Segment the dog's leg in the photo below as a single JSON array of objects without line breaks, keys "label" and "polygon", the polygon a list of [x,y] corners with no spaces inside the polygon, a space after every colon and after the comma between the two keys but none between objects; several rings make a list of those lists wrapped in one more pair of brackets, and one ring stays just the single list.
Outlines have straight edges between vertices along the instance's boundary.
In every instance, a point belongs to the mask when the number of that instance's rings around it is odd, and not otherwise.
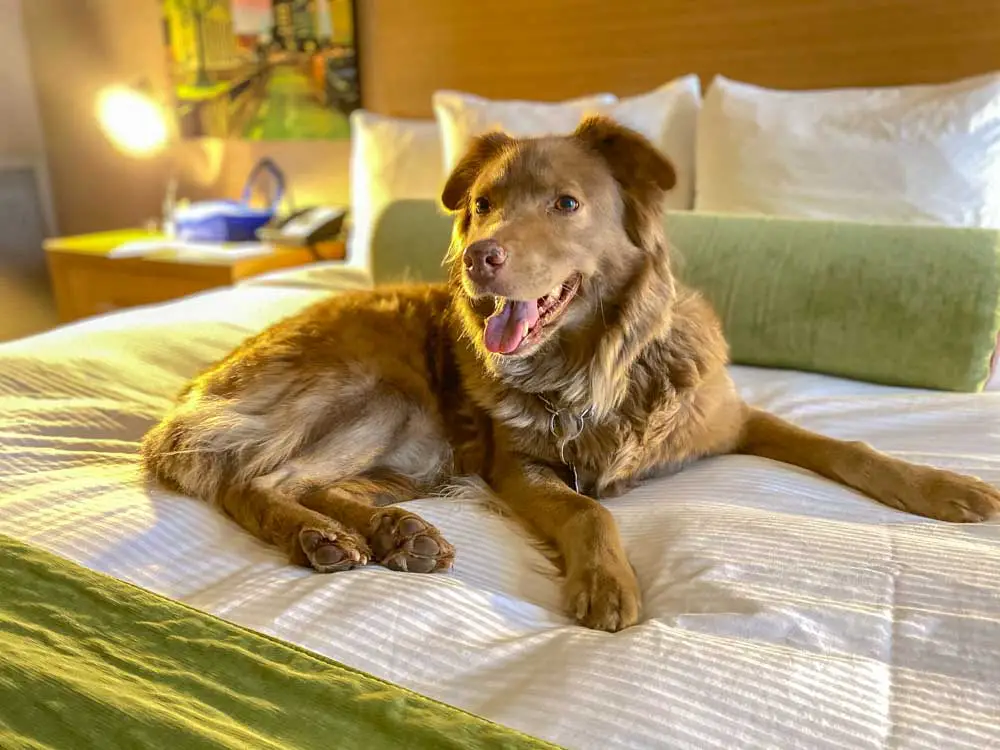
[{"label": "dog's leg", "polygon": [[613,632],[636,624],[641,610],[641,594],[635,574],[628,560],[614,518],[599,502],[574,492],[549,467],[508,456],[499,457],[494,474],[494,488],[504,505],[530,533],[554,549],[561,557],[566,576],[565,589],[568,611],[583,626]]},{"label": "dog's leg", "polygon": [[733,452],[764,457],[801,467],[857,490],[890,507],[938,520],[957,522],[976,522],[1000,516],[1000,490],[975,478],[897,459],[879,452],[864,443],[834,439],[804,430],[764,411],[747,406],[747,417],[741,441]]},{"label": "dog's leg", "polygon": [[[422,409],[407,400],[395,397],[385,399],[374,410],[372,400],[367,406],[375,414],[352,431],[332,433],[274,471],[254,480],[255,487],[275,492],[309,510],[321,513],[364,537],[372,551],[372,559],[392,569],[416,572],[435,572],[451,567],[455,550],[432,525],[403,508],[382,506],[414,499],[449,475],[451,449],[437,422],[426,415]],[[345,475],[344,466],[351,466],[351,472]]]},{"label": "dog's leg", "polygon": [[427,573],[449,569],[453,563],[456,552],[435,527],[418,516],[397,506],[379,507],[384,503],[396,503],[414,499],[420,494],[416,483],[396,472],[375,470],[366,475],[326,482],[314,475],[298,476],[281,471],[255,479],[249,488],[229,490],[219,499],[223,510],[251,534],[286,551],[292,563],[310,566],[321,572],[345,570],[364,565],[373,560],[394,570]]},{"label": "dog's leg", "polygon": [[450,569],[456,552],[435,527],[416,515],[390,503],[397,503],[414,499],[421,494],[420,489],[412,480],[396,472],[376,470],[367,474],[339,481],[327,486],[317,486],[302,492],[298,501],[305,507],[322,513],[365,535],[373,554],[373,560],[393,570],[427,573]]},{"label": "dog's leg", "polygon": [[[168,416],[143,439],[143,457],[147,470],[175,489],[214,502],[249,533],[284,550],[296,564],[309,565],[322,572],[346,569],[375,560],[395,569],[437,570],[450,566],[455,551],[431,525],[398,508],[376,508],[377,501],[388,497],[395,501],[416,497],[415,487],[434,486],[450,469],[450,447],[438,422],[421,408],[418,399],[409,399],[397,392],[374,389],[361,394],[362,403],[345,405],[343,393],[318,393],[317,389],[300,393],[280,410],[272,409],[260,415],[238,411],[230,402],[196,396]],[[241,404],[252,403],[253,394],[244,394]],[[309,432],[319,432],[323,437],[312,439]]]},{"label": "dog's leg", "polygon": [[219,504],[228,515],[247,531],[263,541],[273,544],[286,552],[293,563],[310,566],[319,572],[335,572],[365,565],[371,557],[371,550],[363,535],[320,513],[302,506],[278,491],[256,486],[231,488],[220,493]]}]

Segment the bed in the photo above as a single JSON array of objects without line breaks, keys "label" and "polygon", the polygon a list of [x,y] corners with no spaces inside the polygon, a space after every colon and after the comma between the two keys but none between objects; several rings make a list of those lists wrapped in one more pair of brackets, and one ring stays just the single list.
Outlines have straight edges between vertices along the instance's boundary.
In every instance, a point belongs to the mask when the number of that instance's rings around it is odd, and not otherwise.
[{"label": "bed", "polygon": [[[684,71],[748,74],[742,79],[791,88],[949,81],[999,68],[1000,3],[959,3],[951,10],[958,29],[927,39],[941,19],[935,3],[882,2],[864,12],[872,28],[855,28],[855,58],[836,45],[797,68],[789,63],[818,43],[812,30],[799,40],[788,20],[828,15],[830,34],[841,34],[864,15],[848,2],[767,2],[733,22],[720,7],[697,12],[675,3],[680,25],[669,30],[655,3],[637,2],[633,13],[610,16],[593,2],[566,27],[538,9],[553,43],[527,54],[526,69],[547,71],[533,85],[524,71],[454,65],[473,18],[462,3],[441,3],[421,17],[413,3],[373,0],[360,17],[370,112],[355,116],[353,233],[351,258],[268,275],[170,303],[103,315],[0,346],[0,735],[0,745],[15,747],[204,747],[927,748],[1000,748],[1000,524],[949,525],[899,513],[804,471],[753,457],[723,456],[647,484],[610,504],[645,595],[642,623],[615,635],[581,629],[561,612],[559,581],[547,558],[473,491],[454,497],[421,499],[411,507],[439,527],[459,551],[452,573],[410,576],[375,567],[325,577],[294,566],[205,504],[147,484],[138,471],[137,445],[187,379],[257,330],[326,296],[388,280],[435,277],[448,224],[429,204],[446,162],[432,118],[439,88],[552,100],[618,88],[624,98],[671,79],[658,93],[680,107],[692,90]],[[745,399],[814,431],[867,442],[892,455],[968,473],[1000,486],[1000,388],[997,382],[953,389],[888,384],[816,371],[734,363],[731,372]],[[657,38],[674,40],[705,23],[715,51],[658,52],[660,71],[611,53],[582,62],[579,74],[560,78],[557,62],[612,20],[637,36],[634,48],[649,56]],[[923,204],[901,189],[897,221],[988,226],[993,216],[932,196]],[[826,220],[850,221],[864,208],[826,194]],[[884,198],[893,186],[863,174],[840,193],[863,189]],[[942,176],[970,186],[968,160],[952,159]],[[928,58],[909,66],[896,54],[922,45]],[[880,49],[872,41],[895,21],[903,31]],[[514,22],[504,16],[489,33],[502,35]],[[693,171],[683,201],[698,199]],[[817,208],[804,199],[796,205],[802,216]],[[726,210],[719,192],[706,209]],[[436,45],[445,62],[426,56]]]},{"label": "bed", "polygon": [[[202,503],[145,486],[137,474],[136,445],[186,378],[256,329],[327,293],[296,278],[286,288],[271,280],[80,323],[0,348],[0,533],[464,710],[564,747],[826,747],[988,747],[1000,741],[1000,647],[1000,538],[997,525],[949,526],[899,514],[806,473],[745,456],[715,459],[636,491],[612,505],[647,598],[643,623],[617,636],[582,630],[560,613],[558,584],[544,556],[474,498],[421,500],[415,504],[460,550],[452,575],[402,575],[374,567],[348,575],[318,576],[286,564],[281,554],[249,537]],[[866,384],[813,374],[735,367],[732,372],[747,399],[814,430],[863,439],[894,454],[976,474],[1000,483],[1000,394],[947,394]]]}]

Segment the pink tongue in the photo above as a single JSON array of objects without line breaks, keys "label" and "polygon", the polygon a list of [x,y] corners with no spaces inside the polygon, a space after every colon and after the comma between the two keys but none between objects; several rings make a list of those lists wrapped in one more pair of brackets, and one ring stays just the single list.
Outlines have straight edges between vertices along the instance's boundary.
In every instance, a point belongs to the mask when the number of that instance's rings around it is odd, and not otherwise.
[{"label": "pink tongue", "polygon": [[539,318],[537,301],[519,301],[505,300],[504,306],[487,319],[484,337],[485,346],[490,352],[507,354],[517,350],[527,334],[528,329],[536,324]]}]

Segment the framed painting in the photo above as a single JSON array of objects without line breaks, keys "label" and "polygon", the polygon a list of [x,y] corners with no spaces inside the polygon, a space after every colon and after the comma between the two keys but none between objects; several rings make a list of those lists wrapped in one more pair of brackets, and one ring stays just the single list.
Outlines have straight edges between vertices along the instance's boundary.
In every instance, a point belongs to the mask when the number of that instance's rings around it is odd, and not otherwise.
[{"label": "framed painting", "polygon": [[349,138],[349,113],[362,105],[355,32],[356,8],[354,0],[161,0],[165,50],[178,126],[182,138],[208,138],[266,140],[333,140]]}]

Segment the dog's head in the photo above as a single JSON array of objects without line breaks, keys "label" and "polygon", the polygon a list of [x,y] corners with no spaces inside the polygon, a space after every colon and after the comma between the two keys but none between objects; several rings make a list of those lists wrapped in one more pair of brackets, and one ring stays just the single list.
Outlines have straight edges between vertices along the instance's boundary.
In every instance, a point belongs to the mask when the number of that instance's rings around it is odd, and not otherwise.
[{"label": "dog's head", "polygon": [[445,207],[456,214],[450,256],[452,285],[466,309],[466,331],[484,356],[498,367],[531,357],[560,336],[607,324],[621,306],[622,297],[653,254],[665,254],[661,217],[664,195],[675,183],[675,172],[665,157],[641,135],[604,117],[586,118],[572,135],[517,139],[502,133],[484,134],[473,141],[447,181],[441,198]]}]

